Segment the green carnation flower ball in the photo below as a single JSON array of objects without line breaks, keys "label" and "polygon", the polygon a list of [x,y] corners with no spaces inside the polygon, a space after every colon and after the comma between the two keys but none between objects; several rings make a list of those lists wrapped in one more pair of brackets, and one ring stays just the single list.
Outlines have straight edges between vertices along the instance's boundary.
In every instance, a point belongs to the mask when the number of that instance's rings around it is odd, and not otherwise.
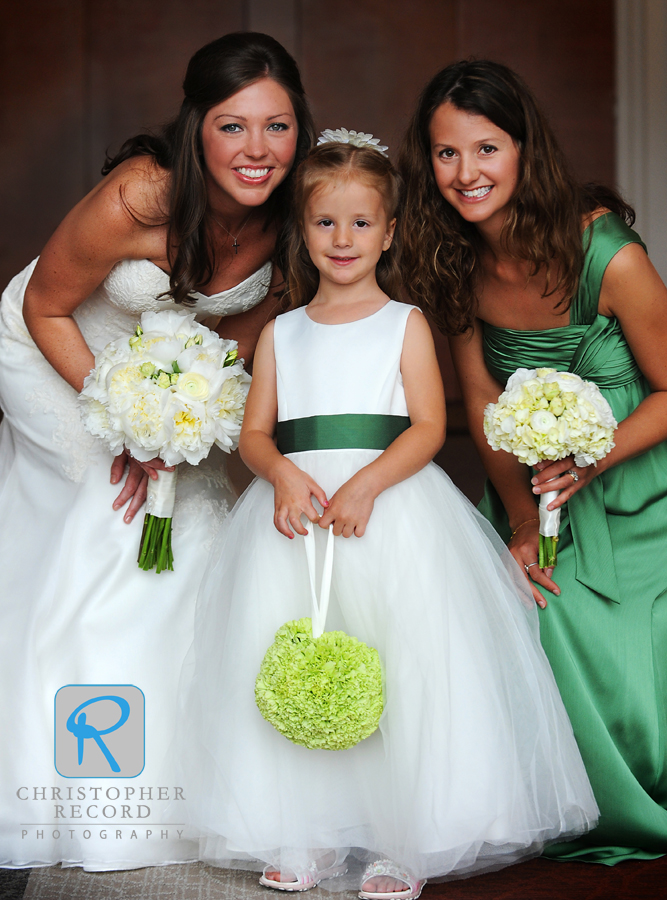
[{"label": "green carnation flower ball", "polygon": [[312,637],[311,618],[302,618],[285,624],[279,629],[262,662],[255,686],[256,703],[263,717],[291,742],[313,749],[343,750],[354,746],[377,729],[383,709],[382,674],[378,651],[341,631],[326,632],[316,639]]}]

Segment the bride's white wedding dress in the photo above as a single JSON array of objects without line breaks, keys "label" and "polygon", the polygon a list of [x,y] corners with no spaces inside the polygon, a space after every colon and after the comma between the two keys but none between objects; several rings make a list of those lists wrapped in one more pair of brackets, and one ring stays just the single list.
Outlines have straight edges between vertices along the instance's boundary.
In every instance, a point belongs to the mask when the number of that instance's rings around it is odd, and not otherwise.
[{"label": "bride's white wedding dress", "polygon": [[[0,720],[0,866],[24,866],[63,863],[95,870],[168,863],[197,858],[197,849],[183,835],[184,804],[170,755],[181,665],[192,636],[194,601],[213,537],[236,498],[226,473],[224,454],[216,448],[199,467],[180,466],[173,529],[175,572],[143,572],[136,566],[143,514],[127,525],[111,505],[121,488],[110,484],[111,457],[100,442],[83,431],[75,391],[49,365],[31,339],[22,316],[23,294],[34,267],[34,262],[11,281],[0,302],[0,405],[5,415],[0,427]],[[102,284],[73,314],[93,353],[123,334],[130,335],[143,311],[175,307],[156,298],[169,288],[167,275],[147,260],[126,260],[115,266]],[[62,722],[54,735],[54,698],[59,689],[71,685],[132,685],[139,690],[129,695],[133,723],[140,721],[139,691],[145,696],[145,766],[139,775],[136,754],[141,752],[141,728],[78,739]],[[211,296],[197,295],[197,317],[238,314],[259,303],[266,295],[271,275],[270,262],[236,287]],[[67,740],[82,747],[83,759],[94,768],[93,775],[79,779],[76,756],[66,765],[54,757],[54,744]],[[101,732],[119,719],[118,701],[104,701],[87,706],[88,721]],[[116,756],[125,736],[131,745],[129,768],[134,777],[118,777],[101,751],[100,741]],[[123,694],[121,687],[105,694]]]}]

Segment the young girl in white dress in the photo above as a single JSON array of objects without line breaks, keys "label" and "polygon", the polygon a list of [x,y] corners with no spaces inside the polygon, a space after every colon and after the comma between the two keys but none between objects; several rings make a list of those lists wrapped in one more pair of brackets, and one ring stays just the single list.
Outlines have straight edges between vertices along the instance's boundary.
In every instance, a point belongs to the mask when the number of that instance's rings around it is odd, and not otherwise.
[{"label": "young girl in white dress", "polygon": [[[223,525],[199,596],[194,649],[195,676],[184,734],[191,747],[189,791],[193,822],[203,833],[200,857],[211,864],[262,869],[261,884],[285,891],[302,891],[320,884],[334,890],[350,888],[353,876],[362,898],[418,898],[425,880],[461,877],[538,854],[547,842],[581,833],[596,825],[597,807],[548,664],[539,643],[536,610],[524,578],[499,538],[431,459],[445,438],[444,395],[429,328],[420,310],[389,298],[399,289],[393,239],[399,185],[390,161],[376,147],[330,142],[313,150],[297,173],[289,284],[295,308],[267,326],[260,337],[241,441],[243,459],[258,476]],[[386,705],[377,731],[350,749],[333,751],[294,745],[262,718],[254,699],[255,678],[277,629],[287,621],[310,615],[311,597],[305,545],[306,525],[314,530],[320,560],[332,526],[335,549],[327,630],[340,629],[380,651]]]}]

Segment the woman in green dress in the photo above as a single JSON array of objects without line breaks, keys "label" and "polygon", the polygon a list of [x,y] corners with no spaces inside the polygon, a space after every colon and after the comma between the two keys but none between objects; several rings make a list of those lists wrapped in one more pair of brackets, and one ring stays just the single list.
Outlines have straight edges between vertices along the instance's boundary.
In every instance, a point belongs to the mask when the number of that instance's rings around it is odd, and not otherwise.
[{"label": "woman in green dress", "polygon": [[[549,127],[525,84],[508,68],[488,61],[466,61],[444,68],[425,88],[403,144],[401,163],[406,185],[403,243],[413,297],[448,334],[467,409],[469,426],[490,479],[480,508],[506,540],[517,562],[525,568],[541,612],[541,635],[572,723],[602,815],[597,829],[578,840],[550,848],[545,855],[613,864],[629,858],[649,859],[667,852],[667,535],[667,292],[631,225],[634,213],[612,190],[580,185],[572,178]],[[619,423],[613,451],[596,466],[578,467],[571,458],[530,469],[504,451],[494,452],[486,443],[481,422],[486,404],[494,402],[515,369],[543,366],[573,372],[599,385]],[[537,502],[546,482],[561,493],[549,508],[562,508],[558,569],[539,569]]]}]

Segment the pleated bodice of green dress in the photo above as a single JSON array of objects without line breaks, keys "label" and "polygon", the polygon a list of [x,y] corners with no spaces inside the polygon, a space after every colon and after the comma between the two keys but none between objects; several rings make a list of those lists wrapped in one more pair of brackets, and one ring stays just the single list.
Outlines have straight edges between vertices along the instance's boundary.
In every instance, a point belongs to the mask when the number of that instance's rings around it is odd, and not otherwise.
[{"label": "pleated bodice of green dress", "polygon": [[[667,853],[667,566],[667,442],[604,472],[574,495],[563,509],[557,566],[554,577],[562,591],[558,597],[545,593],[549,604],[541,614],[541,637],[569,714],[601,812],[599,827],[583,838],[548,849],[545,856],[612,863],[631,858],[653,858]],[[610,213],[597,219],[584,233],[585,261],[578,291],[570,308],[570,325],[543,331],[520,331],[484,325],[484,352],[488,370],[503,384],[517,368],[551,367],[574,373],[598,385],[620,423],[651,391],[638,367],[617,320],[598,314],[599,294],[606,266],[622,247],[642,240],[620,218]],[[507,516],[495,488],[488,482],[480,509],[506,540],[510,535]],[[533,472],[526,466],[527,482]]]}]

